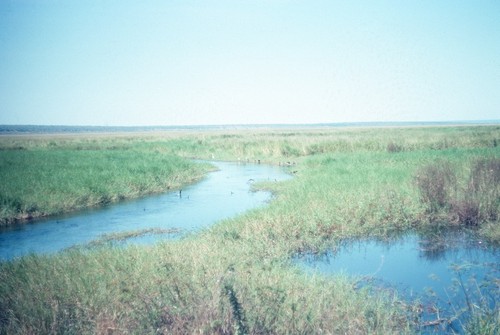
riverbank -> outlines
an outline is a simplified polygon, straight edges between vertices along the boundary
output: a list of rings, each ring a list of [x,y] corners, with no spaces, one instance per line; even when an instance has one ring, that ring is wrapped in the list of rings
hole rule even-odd
[[[390,292],[359,289],[350,278],[340,275],[331,277],[307,275],[292,264],[291,258],[301,252],[322,252],[343,238],[358,236],[387,236],[395,232],[449,225],[459,226],[467,223],[445,221],[450,215],[447,205],[431,210],[423,198],[416,179],[422,168],[440,162],[451,165],[460,186],[466,185],[477,161],[498,161],[500,154],[497,142],[500,138],[500,126],[478,127],[436,127],[424,128],[265,130],[254,132],[237,132],[190,134],[164,137],[160,134],[132,140],[125,137],[98,140],[72,139],[54,146],[87,148],[94,146],[129,148],[138,151],[154,151],[186,157],[257,161],[291,165],[296,178],[280,183],[263,183],[255,186],[273,190],[275,200],[268,206],[222,222],[186,239],[147,247],[130,246],[125,248],[101,247],[73,250],[50,257],[32,256],[0,265],[0,324],[4,333],[29,333],[35,330],[44,333],[196,333],[284,333],[401,334],[418,332],[418,306],[409,305]],[[488,329],[498,330],[498,306],[478,314],[475,331],[486,334]],[[498,220],[478,223],[486,243],[498,243]],[[49,139],[32,143],[30,147],[44,148],[52,146]],[[26,146],[16,141],[11,147]]]
[[[26,225],[17,225],[0,230],[0,262],[14,259],[31,253],[40,254],[52,254],[65,249],[88,244],[114,242],[150,244],[163,240],[178,239],[210,226],[218,221],[236,216],[244,212],[263,205],[272,199],[270,192],[253,190],[253,186],[260,181],[277,181],[290,178],[286,168],[261,164],[245,164],[214,161],[209,163],[217,170],[209,173],[201,180],[190,185],[183,185],[181,190],[171,191],[81,211],[74,213],[45,218]]]
[[[58,148],[56,143],[55,148],[46,148],[28,147],[24,149],[0,150],[0,178],[2,182],[0,189],[0,226],[15,223],[22,223],[37,218],[71,212],[112,203],[176,189],[184,185],[198,180],[211,169],[207,164],[198,164],[176,156],[145,150],[141,151],[124,148],[89,148],[75,149],[63,147]]]

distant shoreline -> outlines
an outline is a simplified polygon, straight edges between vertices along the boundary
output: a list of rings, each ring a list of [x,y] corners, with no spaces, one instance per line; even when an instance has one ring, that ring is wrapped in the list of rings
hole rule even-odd
[[[231,130],[273,129],[300,129],[307,128],[311,129],[330,128],[355,128],[378,127],[408,127],[431,126],[462,126],[485,125],[500,125],[500,120],[474,120],[472,121],[432,121],[384,122],[355,122],[333,123],[299,124],[251,124],[245,125],[241,124],[229,125],[189,125],[167,126],[79,126],[57,125],[0,125],[0,135],[33,134],[63,134],[86,133],[128,133],[147,132],[170,131],[198,131]]]

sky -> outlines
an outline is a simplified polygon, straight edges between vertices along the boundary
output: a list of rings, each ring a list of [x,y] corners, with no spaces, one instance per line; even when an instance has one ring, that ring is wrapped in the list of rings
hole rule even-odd
[[[500,0],[321,1],[313,0],[205,0],[132,1],[126,0],[0,0],[0,124],[127,126],[170,125],[287,124],[354,122],[485,120],[500,119]]]

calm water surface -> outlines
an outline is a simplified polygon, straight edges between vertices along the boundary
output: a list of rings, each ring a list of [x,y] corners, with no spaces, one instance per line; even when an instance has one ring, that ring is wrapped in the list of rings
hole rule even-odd
[[[72,246],[85,244],[107,234],[156,228],[165,229],[179,229],[182,235],[208,226],[222,219],[229,218],[270,201],[271,193],[261,191],[255,192],[250,189],[253,182],[266,181],[277,181],[289,178],[284,168],[274,166],[220,162],[213,162],[219,170],[208,174],[202,181],[182,189],[181,196],[177,191],[112,205],[106,207],[38,221],[33,223],[9,228],[0,232],[0,260],[8,260],[30,253],[53,253]],[[151,243],[158,240],[159,236],[147,236],[135,241],[142,243]],[[172,238],[170,234],[162,238]]]
[[[472,304],[486,303],[493,308],[500,297],[499,291],[500,283],[500,249],[489,246],[471,231],[447,231],[423,235],[411,234],[385,241],[371,239],[343,241],[336,249],[322,255],[303,255],[296,260],[308,271],[326,274],[345,274],[358,278],[360,286],[372,285],[376,288],[394,290],[399,295],[411,302],[420,301],[422,310],[422,325],[441,319],[440,323],[434,327],[423,328],[422,333],[434,333],[436,326],[439,332],[461,332],[461,324],[468,315],[466,296]],[[458,315],[462,316],[449,324],[448,321]]]

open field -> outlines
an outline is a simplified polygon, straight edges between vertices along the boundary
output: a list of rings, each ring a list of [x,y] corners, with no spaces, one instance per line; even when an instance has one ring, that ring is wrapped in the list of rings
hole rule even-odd
[[[401,334],[419,332],[416,306],[406,304],[391,292],[359,289],[351,279],[341,276],[327,277],[307,275],[292,265],[291,257],[302,251],[322,252],[346,236],[388,236],[410,230],[421,230],[433,227],[466,226],[479,229],[488,243],[500,244],[499,222],[500,126],[487,126],[276,130],[272,129],[194,132],[41,136],[7,136],[0,138],[0,173],[10,186],[2,186],[2,214],[11,218],[35,209],[54,206],[24,195],[35,180],[44,185],[58,185],[52,194],[66,189],[81,190],[68,210],[77,208],[81,198],[92,194],[94,188],[111,179],[117,190],[95,199],[119,200],[125,185],[145,185],[141,191],[130,192],[132,197],[159,191],[199,178],[208,168],[183,160],[187,158],[251,161],[290,165],[295,177],[287,182],[257,185],[275,192],[276,198],[267,206],[216,224],[210,228],[182,240],[146,247],[115,247],[111,244],[67,251],[54,256],[30,256],[0,265],[0,334],[20,333],[179,334],[189,333],[222,334],[315,333],[338,334]],[[477,314],[469,333],[498,332],[500,313],[496,306]],[[69,162],[75,162],[74,175],[64,176]],[[443,186],[425,194],[426,184]],[[23,179],[37,176],[27,184]],[[103,201],[91,200],[89,206]],[[94,178],[103,178],[95,185]],[[179,177],[180,170],[188,172]]]

